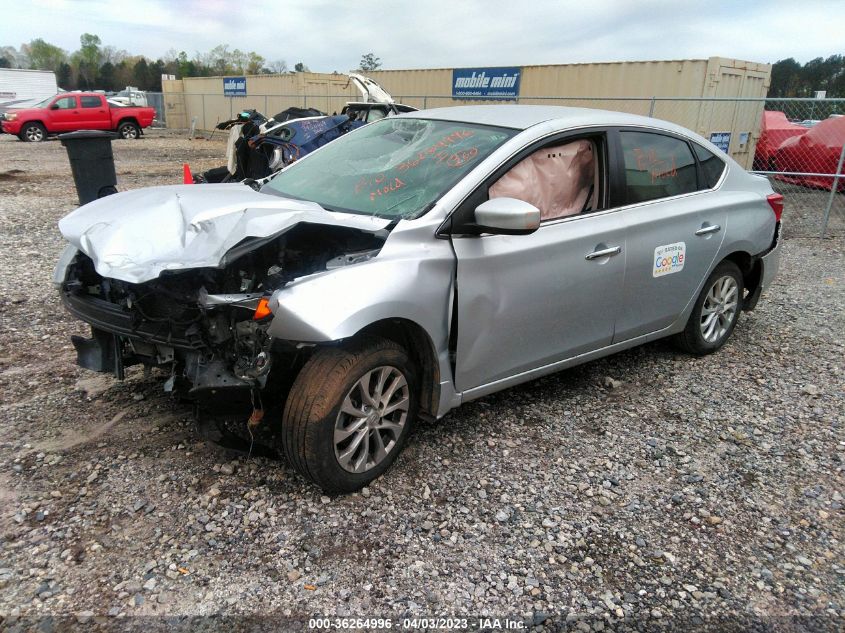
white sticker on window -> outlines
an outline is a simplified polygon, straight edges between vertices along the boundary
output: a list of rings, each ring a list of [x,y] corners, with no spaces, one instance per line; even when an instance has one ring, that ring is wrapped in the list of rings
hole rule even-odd
[[[685,242],[679,242],[671,244],[659,246],[655,249],[654,254],[653,277],[658,277],[679,272],[683,269],[685,260]]]

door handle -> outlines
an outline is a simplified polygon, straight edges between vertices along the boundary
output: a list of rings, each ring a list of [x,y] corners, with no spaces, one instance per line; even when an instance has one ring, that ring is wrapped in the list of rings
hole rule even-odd
[[[720,225],[709,225],[709,226],[701,228],[695,232],[695,236],[700,236],[708,234],[717,232],[721,229]]]
[[[591,260],[600,258],[605,257],[613,256],[619,254],[622,250],[620,246],[616,246],[614,247],[610,247],[592,252],[586,255],[585,258],[587,260]]]

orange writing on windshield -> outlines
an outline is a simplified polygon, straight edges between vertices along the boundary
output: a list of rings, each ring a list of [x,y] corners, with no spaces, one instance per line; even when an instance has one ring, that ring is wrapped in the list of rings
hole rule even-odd
[[[416,157],[405,161],[396,167],[398,171],[405,171],[417,167],[422,161],[440,151],[437,156],[443,153],[444,149],[450,146],[474,135],[471,130],[459,130],[445,136],[429,147],[419,152]],[[449,165],[453,167],[458,165]]]
[[[394,178],[387,184],[370,192],[369,196],[371,201],[375,201],[378,197],[392,193],[392,192],[405,187],[405,183],[397,177]]]

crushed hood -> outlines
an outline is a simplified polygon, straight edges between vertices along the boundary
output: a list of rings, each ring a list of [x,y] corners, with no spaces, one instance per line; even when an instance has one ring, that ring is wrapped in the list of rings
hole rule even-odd
[[[164,271],[221,266],[228,250],[247,238],[267,238],[284,232],[302,222],[350,227],[368,231],[378,231],[390,223],[385,219],[327,211],[315,203],[288,199],[258,192],[242,184],[166,186],[134,190],[105,197],[80,207],[60,220],[59,229],[68,241],[92,259],[96,270],[100,275],[134,283],[141,283],[156,278]]]

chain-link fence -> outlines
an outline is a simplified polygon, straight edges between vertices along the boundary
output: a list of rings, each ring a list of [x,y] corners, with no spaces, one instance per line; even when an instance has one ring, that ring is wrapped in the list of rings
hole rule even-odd
[[[775,190],[783,194],[785,199],[785,236],[806,236],[845,235],[845,99],[766,99],[752,167],[755,172],[768,176]]]
[[[147,93],[147,105],[154,108],[156,112],[154,123],[157,126],[162,127],[166,127],[166,112],[164,99],[165,95],[162,93]]]
[[[645,97],[565,97],[543,96],[521,97],[507,102],[458,100],[448,96],[393,95],[397,102],[423,109],[460,105],[504,103],[537,104],[595,108],[637,114],[674,122],[700,134],[718,146],[745,168],[768,177],[774,189],[785,196],[785,235],[793,237],[845,236],[845,168],[843,162],[845,139],[845,99],[681,98]],[[256,95],[229,97],[219,94],[158,93],[157,118],[171,127],[210,130],[218,123],[232,118],[244,109],[257,109],[269,117],[291,106],[315,108],[330,114],[339,112],[350,99],[350,94],[326,94]]]

